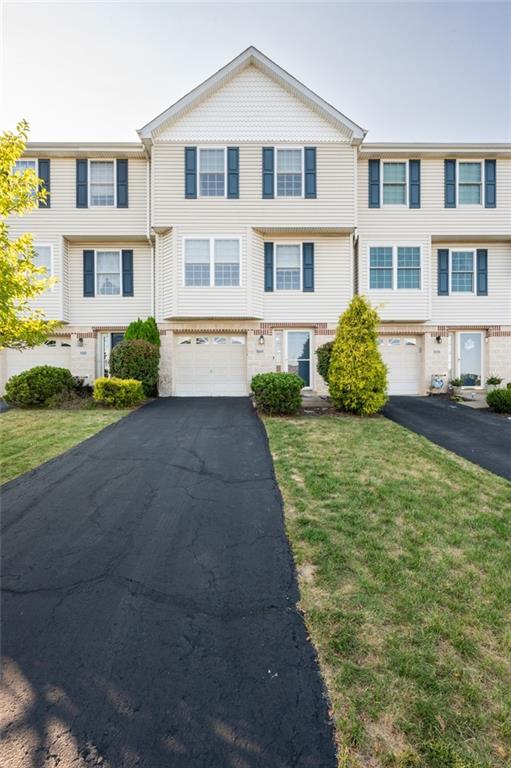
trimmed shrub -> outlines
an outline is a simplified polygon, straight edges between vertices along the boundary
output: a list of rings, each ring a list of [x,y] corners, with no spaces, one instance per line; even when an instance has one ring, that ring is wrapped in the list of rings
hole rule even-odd
[[[511,388],[507,387],[506,389],[496,389],[488,393],[486,397],[486,401],[489,407],[490,407],[498,413],[502,413],[506,414],[511,413]]]
[[[131,407],[139,404],[144,401],[145,397],[143,387],[141,382],[133,379],[123,379],[102,377],[95,380],[93,397],[96,402],[117,408]]]
[[[51,406],[70,394],[75,389],[75,381],[70,371],[64,368],[49,366],[37,366],[11,377],[6,383],[5,400],[10,404],[21,407],[28,406]]]
[[[301,393],[304,383],[301,377],[293,373],[281,372],[271,372],[273,373],[258,374],[252,378],[251,385],[257,408],[262,411],[269,414],[295,414],[301,406]]]
[[[129,325],[124,335],[124,340],[132,340],[141,339],[156,345],[159,349],[160,345],[160,336],[155,319],[151,316],[144,320],[138,319]]]
[[[317,371],[327,384],[328,383],[328,379],[331,355],[334,341],[323,343],[316,351],[317,359]]]
[[[125,340],[117,344],[113,349],[110,356],[110,371],[113,377],[124,379],[135,379],[141,382],[146,396],[153,396],[157,394],[157,388],[159,364],[159,348],[147,341],[139,339],[137,340]]]
[[[379,315],[364,296],[356,295],[339,321],[331,355],[328,381],[330,395],[336,408],[360,415],[370,415],[380,410],[387,400],[387,370],[378,349],[377,331],[379,324]]]

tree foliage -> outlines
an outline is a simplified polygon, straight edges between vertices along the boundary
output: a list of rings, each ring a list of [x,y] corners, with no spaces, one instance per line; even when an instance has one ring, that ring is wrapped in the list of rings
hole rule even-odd
[[[6,217],[26,214],[38,207],[39,200],[45,200],[47,194],[33,169],[27,169],[22,172],[14,172],[15,163],[24,154],[28,133],[28,124],[23,120],[16,127],[16,132],[7,131],[0,135],[0,343],[0,347],[19,348],[32,347],[42,343],[61,322],[46,320],[43,311],[31,308],[30,303],[55,283],[55,278],[47,278],[45,267],[37,267],[34,262],[35,253],[31,234],[26,233],[11,241]]]
[[[156,345],[142,339],[122,340],[112,350],[110,357],[110,372],[112,376],[121,379],[135,379],[142,382],[145,394],[149,397],[157,394],[159,363],[159,350]]]
[[[151,316],[142,321],[139,317],[136,321],[132,321],[125,332],[124,339],[129,340],[141,339],[147,341],[160,347],[160,335],[154,317]]]
[[[377,331],[379,323],[379,315],[365,297],[357,295],[352,300],[349,306],[339,320],[331,356],[328,377],[330,395],[336,408],[362,415],[369,415],[381,409],[387,400],[387,370],[378,349]]]
[[[320,346],[316,351],[317,361],[317,371],[327,384],[328,382],[329,368],[334,341],[329,341]]]

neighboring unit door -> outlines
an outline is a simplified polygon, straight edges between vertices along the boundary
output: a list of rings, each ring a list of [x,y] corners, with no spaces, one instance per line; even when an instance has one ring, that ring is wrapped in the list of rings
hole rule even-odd
[[[417,395],[421,393],[420,378],[421,364],[419,337],[381,337],[379,341],[379,348],[382,358],[388,369],[388,395]]]
[[[173,391],[175,396],[210,396],[223,397],[246,396],[248,392],[246,372],[246,337],[238,335],[212,335],[180,336],[176,334],[174,346],[173,371]]]
[[[285,369],[289,372],[295,373],[301,377],[304,383],[304,387],[311,388],[311,370],[310,361],[311,335],[310,331],[286,331],[285,336]]]
[[[458,375],[463,382],[463,386],[472,387],[480,387],[483,379],[482,353],[483,349],[482,332],[460,332],[458,335]]]
[[[56,338],[48,340],[45,344],[20,352],[20,351],[10,349],[5,351],[5,378],[6,382],[12,376],[36,366],[48,365],[70,369],[71,363],[71,347],[69,339],[63,339]]]
[[[101,335],[100,345],[99,376],[110,376],[110,355],[111,351],[118,343],[124,339],[124,333],[105,333]]]

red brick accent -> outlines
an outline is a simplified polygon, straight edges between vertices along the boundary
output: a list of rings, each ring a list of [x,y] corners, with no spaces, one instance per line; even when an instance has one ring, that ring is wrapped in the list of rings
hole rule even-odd
[[[251,330],[253,334],[260,335],[272,335],[273,330],[300,329],[313,329],[319,335],[330,335],[327,327],[327,323],[323,322],[262,322],[259,328]]]
[[[242,335],[248,332],[246,328],[242,329],[230,328],[180,328],[176,329],[172,329],[172,334],[199,335],[197,334],[206,335],[212,335],[216,334],[223,335]],[[261,333],[258,330],[258,335]]]

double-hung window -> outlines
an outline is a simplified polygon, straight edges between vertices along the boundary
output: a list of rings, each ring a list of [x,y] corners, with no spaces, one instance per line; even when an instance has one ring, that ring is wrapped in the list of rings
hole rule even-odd
[[[421,289],[421,274],[420,251],[420,247],[397,247],[397,289]]]
[[[111,207],[115,206],[115,164],[113,160],[89,160],[89,174],[90,178],[89,191],[90,198],[89,202],[91,207]]]
[[[97,250],[96,255],[96,295],[111,296],[121,296],[121,252],[116,250],[109,251],[105,250]]]
[[[471,162],[458,161],[458,203],[461,205],[480,205],[482,201],[483,165],[481,161]]]
[[[303,193],[303,148],[276,148],[276,191],[277,197],[301,197]]]
[[[36,267],[44,267],[47,273],[44,277],[48,277],[52,276],[52,245],[47,245],[35,244],[34,247],[35,252],[34,263]]]
[[[236,238],[206,238],[202,239],[188,238],[184,240],[184,285],[190,287],[240,287],[240,240]]]
[[[275,282],[276,290],[301,290],[302,280],[301,269],[302,261],[301,246],[298,244],[277,244],[275,248]]]
[[[451,293],[474,293],[474,251],[451,251]]]
[[[30,159],[24,158],[16,161],[14,165],[14,172],[22,173],[28,169],[32,169],[38,175],[38,163],[37,159]]]
[[[370,250],[370,289],[393,289],[393,247],[372,247]]]
[[[382,197],[384,205],[407,205],[407,162],[391,162],[383,161],[383,167],[382,181],[383,187],[383,195]]]
[[[225,197],[225,175],[226,155],[225,148],[199,148],[199,195],[202,197]]]
[[[419,246],[376,246],[369,249],[369,289],[374,290],[421,290],[421,250]]]

